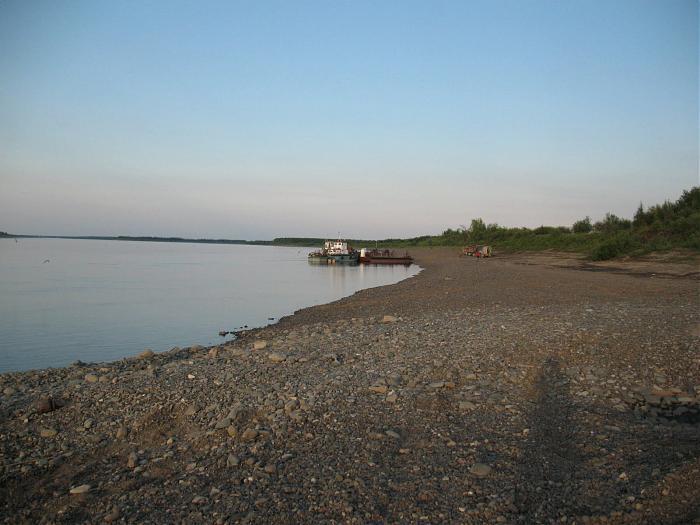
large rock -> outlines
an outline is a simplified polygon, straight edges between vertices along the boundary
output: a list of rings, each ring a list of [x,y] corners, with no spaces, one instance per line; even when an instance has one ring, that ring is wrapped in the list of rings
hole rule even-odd
[[[268,357],[271,362],[276,363],[280,363],[285,361],[287,357],[283,354],[276,352],[271,352]]]
[[[51,412],[62,406],[50,396],[43,396],[38,399],[35,406],[36,406],[37,413],[42,414],[46,413]]]
[[[242,433],[241,437],[241,441],[246,442],[253,441],[258,436],[258,432],[254,429],[248,428]]]
[[[225,417],[221,419],[215,424],[215,429],[223,429],[229,427],[231,424],[231,418],[229,417]]]
[[[460,401],[459,404],[459,409],[465,411],[467,411],[472,410],[476,408],[475,404],[469,401]]]
[[[49,428],[45,428],[40,430],[40,433],[41,437],[48,438],[54,437],[57,435],[57,431],[55,429]]]
[[[151,349],[147,349],[136,356],[140,359],[147,359],[152,357],[155,355],[153,351]]]

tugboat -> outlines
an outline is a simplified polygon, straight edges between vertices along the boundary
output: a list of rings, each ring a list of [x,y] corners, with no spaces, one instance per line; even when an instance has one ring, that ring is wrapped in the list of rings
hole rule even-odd
[[[329,264],[330,259],[327,254],[325,250],[318,250],[308,254],[308,262],[312,264]]]
[[[357,264],[359,260],[359,252],[350,247],[346,241],[338,239],[337,241],[325,241],[323,249],[312,252],[308,254],[308,262],[314,264]]]
[[[387,249],[383,250],[362,248],[360,251],[359,262],[367,264],[399,264],[407,266],[413,264],[413,259],[407,252],[403,255],[397,255],[392,251]]]
[[[323,252],[330,258],[329,263],[332,264],[342,263],[351,264],[357,264],[359,259],[359,253],[354,249],[348,245],[347,241],[344,241],[339,239],[336,241],[325,241]]]

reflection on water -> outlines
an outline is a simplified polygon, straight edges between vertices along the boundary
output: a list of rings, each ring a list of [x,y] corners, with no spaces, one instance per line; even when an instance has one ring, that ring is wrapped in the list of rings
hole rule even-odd
[[[177,346],[214,344],[223,340],[218,331],[265,325],[271,317],[276,319],[303,307],[329,302],[351,294],[361,289],[393,283],[418,273],[419,267],[387,266],[310,265],[306,263],[308,248],[173,243],[48,239],[0,239],[0,371],[62,366],[78,359],[85,361],[107,361],[138,353],[145,348],[161,351]]]

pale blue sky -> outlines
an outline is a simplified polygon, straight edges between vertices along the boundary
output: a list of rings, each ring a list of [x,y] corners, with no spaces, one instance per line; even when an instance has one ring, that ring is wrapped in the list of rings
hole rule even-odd
[[[598,218],[608,211],[629,217],[640,201],[650,204],[678,197],[682,190],[698,184],[698,2],[677,0],[427,1],[210,2],[44,1],[0,1],[0,230],[36,234],[140,234],[246,238],[302,235],[377,238],[438,233],[477,217],[507,225],[570,224],[585,214]]]

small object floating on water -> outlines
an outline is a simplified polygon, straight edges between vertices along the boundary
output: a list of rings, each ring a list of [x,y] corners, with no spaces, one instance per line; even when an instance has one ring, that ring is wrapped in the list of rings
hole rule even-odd
[[[45,259],[42,264],[47,263],[51,262],[50,261],[49,259]]]
[[[272,321],[276,319],[273,317],[268,317],[268,321]]]

